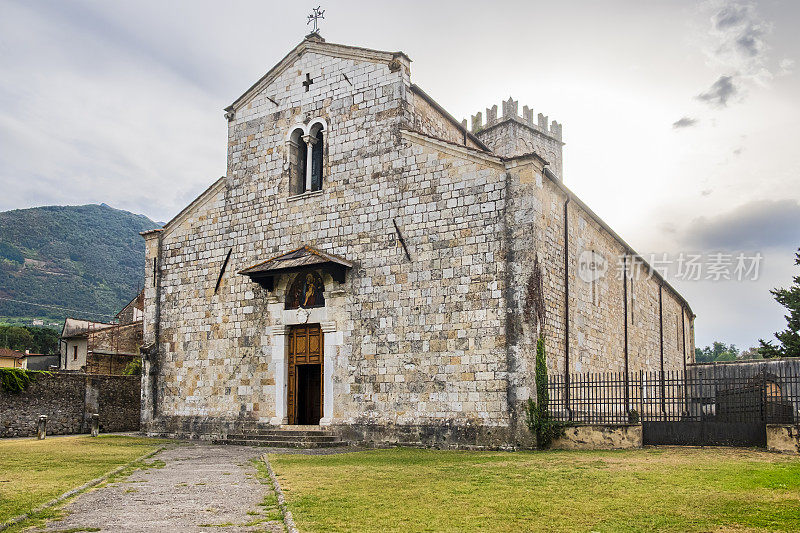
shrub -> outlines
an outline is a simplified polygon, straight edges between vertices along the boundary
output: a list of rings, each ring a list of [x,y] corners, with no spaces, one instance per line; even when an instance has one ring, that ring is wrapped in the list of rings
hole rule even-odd
[[[35,381],[38,374],[51,375],[51,372],[43,371],[32,371],[20,368],[0,368],[0,388],[7,392],[16,394],[22,392],[31,383]]]
[[[141,375],[142,367],[142,360],[140,357],[136,357],[127,364],[123,371],[123,375]]]
[[[536,363],[535,368],[536,401],[529,397],[526,406],[526,423],[530,431],[535,434],[538,448],[545,449],[550,447],[553,440],[564,435],[564,424],[554,420],[548,409],[549,397],[544,338],[542,334],[537,341]]]

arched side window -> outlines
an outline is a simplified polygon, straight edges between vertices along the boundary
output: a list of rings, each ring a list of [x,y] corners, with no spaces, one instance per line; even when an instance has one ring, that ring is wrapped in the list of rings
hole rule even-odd
[[[323,128],[322,124],[317,123],[312,126],[310,133],[311,155],[310,184],[310,191],[322,190],[323,162],[324,143],[323,134]]]
[[[321,276],[316,272],[301,272],[295,277],[288,290],[285,306],[287,310],[291,309],[325,307],[324,292],[324,285]]]
[[[298,128],[292,132],[288,142],[289,156],[290,195],[302,194],[306,189],[307,144],[303,138],[304,133],[302,129]]]

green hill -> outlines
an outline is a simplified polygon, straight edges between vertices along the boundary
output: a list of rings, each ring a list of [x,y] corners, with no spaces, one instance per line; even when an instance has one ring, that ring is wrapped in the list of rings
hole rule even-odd
[[[109,319],[135,296],[143,281],[144,257],[144,242],[139,232],[160,227],[149,218],[102,205],[51,206],[0,212],[0,322],[29,323],[34,317],[50,322],[61,322],[65,316],[102,320]]]

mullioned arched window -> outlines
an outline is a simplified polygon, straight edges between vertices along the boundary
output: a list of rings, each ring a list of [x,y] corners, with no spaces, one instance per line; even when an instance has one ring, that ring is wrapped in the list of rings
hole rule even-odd
[[[317,119],[308,127],[299,124],[291,132],[287,141],[289,177],[289,196],[297,195],[307,192],[320,191],[323,187],[325,139],[325,125],[322,119]]]

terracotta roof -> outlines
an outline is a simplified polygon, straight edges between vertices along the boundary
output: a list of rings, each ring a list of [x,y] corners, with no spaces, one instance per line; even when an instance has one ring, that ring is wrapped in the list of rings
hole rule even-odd
[[[18,351],[6,348],[0,348],[0,357],[9,357],[17,359],[21,359],[26,357],[26,354]]]

